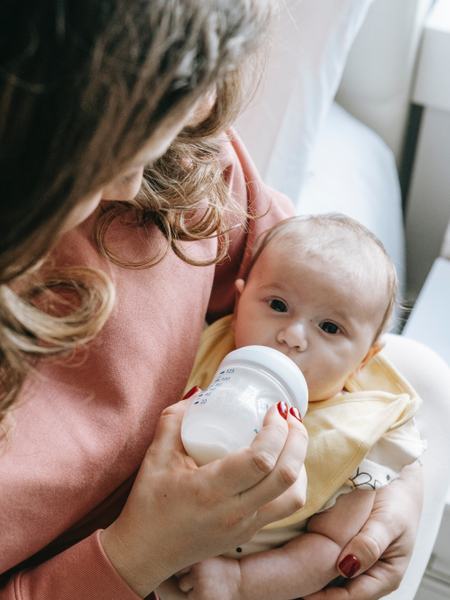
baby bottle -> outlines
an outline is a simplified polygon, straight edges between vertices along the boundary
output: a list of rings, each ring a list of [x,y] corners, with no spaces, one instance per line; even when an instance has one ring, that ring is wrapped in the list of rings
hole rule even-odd
[[[184,417],[181,431],[182,441],[187,453],[200,465],[221,458],[230,452],[249,445],[262,426],[266,412],[271,405],[283,401],[289,406],[297,407],[303,419],[306,412],[308,400],[308,394],[306,382],[298,366],[284,354],[274,349],[263,346],[253,345],[239,348],[227,354],[220,364],[216,373],[209,387],[193,396]]]

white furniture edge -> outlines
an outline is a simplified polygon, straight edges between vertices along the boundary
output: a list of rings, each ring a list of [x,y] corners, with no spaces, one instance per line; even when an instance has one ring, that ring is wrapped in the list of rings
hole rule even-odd
[[[408,266],[408,285],[411,299],[417,295],[435,259],[439,254],[447,225],[450,218],[450,171],[449,167],[450,145],[450,70],[447,65],[450,54],[450,4],[448,0],[438,0],[433,7],[426,22],[422,44],[419,55],[417,75],[414,93],[414,101],[424,106],[411,180],[406,213],[407,262]]]

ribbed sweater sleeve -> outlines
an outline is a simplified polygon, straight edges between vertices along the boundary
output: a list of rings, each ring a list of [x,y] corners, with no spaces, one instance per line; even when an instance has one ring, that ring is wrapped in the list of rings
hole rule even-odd
[[[0,600],[34,600],[38,599],[79,600],[141,600],[119,575],[108,559],[99,540],[100,530],[56,556],[52,559],[35,568],[20,572],[8,581],[7,586],[0,591]]]

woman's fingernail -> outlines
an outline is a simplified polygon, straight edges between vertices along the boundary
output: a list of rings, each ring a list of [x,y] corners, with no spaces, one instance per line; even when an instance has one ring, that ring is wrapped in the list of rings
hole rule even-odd
[[[184,400],[189,398],[202,389],[198,386],[193,386],[183,397],[182,399]]]
[[[277,408],[280,415],[285,419],[287,419],[288,409],[286,403],[282,401],[281,401],[277,403]]]
[[[299,411],[296,407],[291,407],[290,406],[289,411],[290,414],[301,422],[303,422]]]
[[[360,568],[360,562],[355,555],[347,555],[338,565],[339,570],[346,576],[344,577],[351,578]]]

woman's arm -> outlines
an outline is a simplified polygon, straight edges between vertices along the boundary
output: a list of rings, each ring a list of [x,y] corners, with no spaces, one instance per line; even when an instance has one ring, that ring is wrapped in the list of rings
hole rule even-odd
[[[284,493],[295,484],[302,469],[306,448],[306,432],[298,420],[288,415],[288,421],[281,418],[275,406],[269,410],[263,427],[251,446],[205,466],[197,467],[192,459],[187,456],[181,443],[180,430],[185,405],[180,403],[164,411],[153,443],[146,455],[136,481],[121,515],[103,534],[102,542],[108,556],[121,575],[138,594],[145,596],[171,575],[191,564],[222,552],[251,538],[257,530],[270,522],[295,511],[304,501],[304,489],[297,489],[295,494]]]
[[[39,566],[19,572],[9,577],[4,585],[0,587],[0,600],[32,600],[56,598],[63,600],[109,600],[114,597],[123,600],[141,600],[141,596],[136,593],[119,574],[110,561],[104,551],[100,539],[100,530],[87,538]]]
[[[263,428],[250,448],[234,454],[199,469],[182,449],[180,429],[185,403],[181,402],[167,409],[162,415],[154,441],[147,452],[129,497],[121,514],[102,534],[98,532],[42,564],[12,576],[0,592],[0,600],[31,600],[37,598],[57,598],[61,600],[106,600],[112,598],[135,600],[147,596],[164,579],[192,562],[221,552],[230,546],[248,540],[260,527],[297,509],[300,495],[283,494],[297,479],[302,468],[306,445],[306,435],[302,425],[294,418],[282,419],[276,409],[269,411]]]

